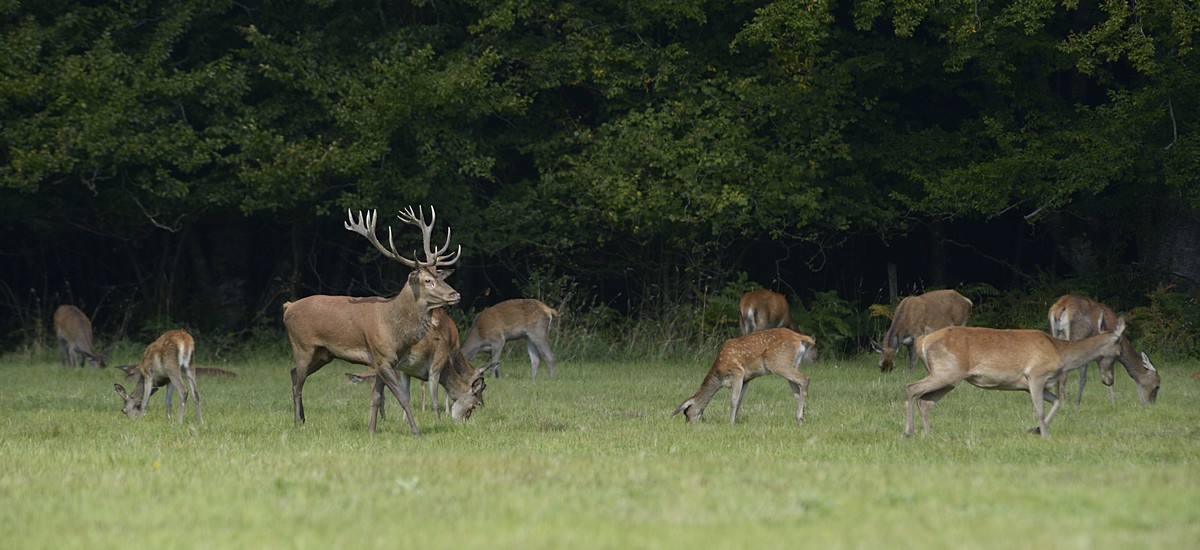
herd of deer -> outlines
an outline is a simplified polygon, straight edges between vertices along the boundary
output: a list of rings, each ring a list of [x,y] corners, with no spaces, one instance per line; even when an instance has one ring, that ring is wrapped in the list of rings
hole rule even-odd
[[[548,328],[558,312],[535,299],[506,300],[479,313],[462,345],[457,326],[444,308],[460,301],[459,293],[445,282],[462,249],[450,250],[450,230],[440,248],[430,244],[437,213],[431,209],[430,221],[410,207],[397,214],[400,221],[421,229],[425,261],[399,255],[389,227],[387,247],[376,236],[377,212],[350,214],[344,227],[366,238],[383,256],[412,269],[400,292],[391,298],[316,295],[283,304],[283,320],[292,349],[295,367],[291,370],[294,424],[305,423],[302,393],[306,379],[335,358],[369,367],[369,371],[346,374],[353,381],[371,381],[368,428],[373,433],[384,408],[386,388],[400,404],[413,435],[421,435],[410,408],[410,378],[428,381],[435,410],[437,384],[445,389],[452,419],[465,420],[482,404],[487,372],[499,376],[499,360],[505,341],[526,338],[533,377],[544,359],[551,377],[556,365],[548,344]],[[1081,371],[1076,403],[1081,400],[1088,362],[1097,361],[1114,405],[1113,362],[1120,361],[1136,384],[1141,403],[1155,402],[1161,377],[1146,353],[1137,354],[1124,334],[1125,324],[1108,306],[1080,296],[1063,296],[1048,311],[1050,334],[1035,330],[1005,330],[965,326],[973,303],[954,290],[938,290],[901,300],[881,346],[875,345],[883,372],[892,371],[899,346],[908,346],[910,372],[921,357],[929,375],[905,386],[906,413],[905,437],[914,433],[914,404],[920,409],[924,432],[930,432],[928,414],[933,405],[963,381],[985,389],[1020,390],[1030,393],[1038,425],[1030,431],[1047,437],[1049,425],[1060,406],[1068,372]],[[816,359],[816,340],[799,332],[784,295],[763,288],[747,293],[739,302],[742,336],[725,341],[697,392],[674,409],[690,422],[699,418],[719,388],[731,389],[730,423],[734,423],[750,380],[774,373],[787,380],[797,401],[796,422],[803,423],[809,378],[799,370],[801,361]],[[133,419],[144,415],[151,394],[166,385],[168,418],[172,417],[171,389],[181,393],[179,419],[182,423],[189,395],[194,395],[198,418],[204,422],[193,359],[194,339],[182,330],[170,330],[146,347],[138,364],[124,367],[137,384],[131,393],[119,384],[113,386],[124,402],[123,412]],[[56,309],[54,323],[62,363],[73,366],[89,359],[104,368],[106,357],[92,348],[92,326],[84,312],[67,304]],[[475,369],[467,358],[490,351],[490,364]]]

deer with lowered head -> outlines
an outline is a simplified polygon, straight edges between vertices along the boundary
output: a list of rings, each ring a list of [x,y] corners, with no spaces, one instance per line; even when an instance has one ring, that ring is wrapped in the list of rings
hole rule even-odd
[[[435,384],[441,384],[452,403],[450,410],[454,419],[467,419],[475,408],[483,405],[483,392],[486,387],[484,373],[495,364],[479,369],[473,368],[462,354],[459,345],[459,331],[452,318],[441,307],[432,311],[431,330],[401,358],[396,367],[405,380],[411,377],[430,382],[431,401],[436,409],[437,397]],[[384,385],[372,370],[346,374],[349,380],[356,383],[368,381],[373,382],[369,426],[373,431],[377,417],[383,417]]]
[[[944,327],[965,325],[970,314],[972,306],[972,301],[953,290],[935,290],[916,296],[910,296],[901,300],[894,313],[891,323],[881,346],[872,342],[873,349],[881,354],[878,366],[882,372],[889,372],[895,368],[895,355],[902,344],[908,347],[909,363],[909,371],[914,370],[917,359],[917,352],[914,343],[917,337]]]
[[[195,346],[193,337],[183,330],[170,330],[148,345],[136,367],[136,385],[132,392],[127,392],[125,388],[119,384],[114,384],[114,388],[124,402],[123,411],[129,418],[139,418],[145,414],[150,396],[160,387],[170,385],[177,389],[181,396],[178,420],[182,424],[189,394],[194,395],[197,413],[200,422],[204,423],[200,397],[192,364]],[[169,399],[167,405],[168,420],[172,415],[172,408]]]
[[[1113,330],[1117,317],[1114,311],[1108,306],[1085,297],[1073,295],[1063,295],[1048,310],[1050,332],[1056,338],[1067,340],[1078,340]],[[1143,405],[1155,403],[1161,380],[1160,375],[1146,354],[1137,352],[1126,336],[1120,338],[1121,353],[1115,358],[1102,358],[1097,361],[1100,368],[1102,384],[1108,386],[1111,404],[1117,404],[1114,387],[1113,362],[1119,361],[1137,385],[1139,400]],[[1079,370],[1080,374],[1076,405],[1080,404],[1086,380],[1088,364],[1084,364]],[[1066,374],[1058,379],[1057,390],[1060,396],[1065,398]]]
[[[1061,340],[1038,330],[1008,330],[974,327],[947,327],[919,337],[916,345],[929,371],[927,377],[905,385],[906,405],[906,423],[904,435],[911,436],[914,431],[914,402],[920,409],[924,433],[930,433],[928,413],[937,402],[964,380],[982,389],[1020,390],[1030,393],[1038,426],[1029,431],[1048,438],[1048,427],[1061,404],[1057,396],[1047,388],[1065,374],[1093,360],[1117,357],[1120,353],[1120,340],[1125,328],[1124,319],[1118,319],[1113,331],[1074,341]],[[1049,412],[1045,413],[1044,400],[1052,403]]]
[[[91,321],[84,312],[74,305],[59,305],[53,313],[53,321],[59,352],[60,365],[66,366],[69,362],[71,367],[79,366],[83,368],[87,359],[91,360],[100,368],[106,367],[106,358],[104,354],[95,351],[93,347],[93,329]]]
[[[559,313],[537,299],[510,299],[486,309],[476,316],[462,348],[463,353],[468,359],[483,351],[491,351],[491,363],[495,363],[494,376],[500,376],[499,360],[504,346],[507,341],[525,338],[527,351],[531,361],[531,378],[536,376],[541,360],[546,360],[550,377],[555,375],[555,361],[548,342],[548,333],[551,322]]]
[[[766,289],[762,288],[745,293],[739,301],[741,331],[743,335],[759,330],[774,328],[788,328],[799,333],[797,325],[792,318],[789,304],[787,299],[783,294]]]
[[[461,248],[449,253],[450,230],[442,247],[431,247],[431,233],[437,214],[431,207],[431,219],[427,223],[421,210],[419,216],[410,206],[397,215],[401,222],[416,226],[421,230],[425,253],[425,261],[406,258],[396,251],[390,227],[387,248],[377,238],[375,232],[377,215],[375,211],[355,217],[351,212],[344,228],[364,236],[384,257],[403,264],[412,270],[398,294],[389,298],[316,295],[285,303],[283,318],[293,352],[295,366],[291,372],[293,388],[294,422],[297,427],[305,421],[302,396],[305,379],[336,358],[370,367],[377,375],[376,383],[385,385],[401,405],[413,435],[421,435],[409,407],[410,399],[408,388],[403,387],[396,369],[402,359],[433,327],[432,310],[457,303],[461,295],[444,281],[451,271],[438,269],[452,265],[458,260]],[[470,408],[461,407],[451,415],[464,419]],[[374,432],[373,422],[368,428]]]
[[[730,423],[736,423],[737,415],[750,380],[769,374],[776,374],[787,380],[797,401],[796,422],[802,424],[804,420],[804,408],[809,380],[798,368],[807,351],[816,345],[812,337],[784,328],[775,328],[758,331],[725,341],[722,345],[714,362],[696,393],[679,405],[672,415],[684,413],[687,423],[699,419],[710,401],[719,389],[728,387],[731,391]]]

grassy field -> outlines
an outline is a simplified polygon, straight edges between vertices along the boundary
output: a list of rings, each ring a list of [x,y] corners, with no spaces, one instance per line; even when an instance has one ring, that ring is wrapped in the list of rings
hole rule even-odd
[[[738,425],[727,424],[729,391],[718,392],[702,423],[688,425],[669,413],[696,390],[709,364],[663,362],[561,362],[557,379],[530,379],[525,358],[510,356],[503,379],[489,379],[485,405],[465,424],[418,411],[423,437],[411,437],[393,399],[388,420],[374,437],[366,433],[367,387],[346,384],[342,372],[358,369],[337,361],[308,380],[306,391],[307,426],[292,428],[288,357],[220,366],[239,372],[236,379],[200,379],[207,424],[197,425],[192,408],[183,427],[167,421],[160,391],[145,418],[133,422],[120,414],[116,369],[67,370],[47,361],[5,360],[0,366],[0,526],[5,548],[113,548],[126,546],[227,548],[450,547],[553,548],[701,547],[942,548],[1185,548],[1200,543],[1200,381],[1189,378],[1200,364],[1166,362],[1158,405],[1138,407],[1133,382],[1118,368],[1118,407],[1111,406],[1098,380],[1089,386],[1082,407],[1064,406],[1045,441],[1024,431],[1035,424],[1028,395],[960,387],[932,411],[933,435],[903,439],[902,385],[918,376],[903,370],[880,375],[871,358],[822,361],[804,368],[812,378],[806,425],[794,424],[794,401],[783,379],[770,376],[751,383]]]

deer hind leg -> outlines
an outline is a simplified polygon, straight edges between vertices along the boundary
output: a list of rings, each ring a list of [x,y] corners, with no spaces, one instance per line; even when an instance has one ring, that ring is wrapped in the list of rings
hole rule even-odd
[[[809,383],[809,378],[803,374],[797,373],[799,375],[797,380],[794,380],[790,377],[785,377],[787,378],[797,402],[796,420],[798,424],[803,424],[804,420],[804,408],[807,395],[807,390]]]
[[[377,419],[383,419],[384,397],[383,391],[384,389],[384,384],[380,376],[376,375],[374,379],[370,393],[370,409],[368,423],[369,432],[374,433],[376,430]]]
[[[490,344],[491,352],[491,358],[490,363],[494,363],[497,365],[493,370],[494,377],[499,378],[501,369],[500,360],[505,342],[503,339],[498,342],[494,342]]]
[[[305,422],[305,418],[302,395],[304,384],[307,377],[321,368],[332,360],[332,356],[320,350],[302,350],[294,347],[293,351],[296,366],[290,371],[293,388],[294,416],[294,425],[299,426]]]
[[[905,386],[906,400],[906,420],[904,436],[912,436],[914,432],[914,405],[919,399],[924,433],[928,434],[931,430],[928,421],[928,413],[935,403],[955,387],[956,381],[947,382],[931,375]]]
[[[544,334],[537,338],[530,337],[528,350],[532,360],[535,353],[541,356],[547,364],[548,372],[550,377],[555,377],[555,360],[553,355],[547,342],[547,336]]]
[[[191,393],[194,397],[198,418],[201,424],[203,424],[204,420],[201,403],[201,398],[196,380],[195,369],[189,367],[186,372],[187,383],[189,384]]]

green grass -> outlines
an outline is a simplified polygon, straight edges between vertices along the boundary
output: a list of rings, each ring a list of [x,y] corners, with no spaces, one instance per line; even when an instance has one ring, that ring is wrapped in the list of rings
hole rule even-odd
[[[699,424],[689,425],[669,413],[698,387],[708,363],[562,361],[557,379],[530,379],[522,348],[508,358],[503,379],[488,379],[487,405],[463,424],[417,411],[423,437],[410,437],[393,399],[379,434],[366,433],[367,387],[344,384],[341,372],[358,369],[338,361],[310,378],[306,388],[308,425],[293,429],[287,359],[221,365],[241,374],[237,379],[200,379],[207,424],[199,427],[191,409],[184,426],[167,422],[160,391],[146,417],[133,422],[120,414],[116,370],[67,370],[47,361],[7,360],[0,365],[0,522],[6,548],[113,548],[135,542],[142,547],[263,548],[399,547],[604,548],[648,547],[999,548],[1044,546],[1057,548],[1192,547],[1200,540],[1200,441],[1196,363],[1167,364],[1158,405],[1137,407],[1133,382],[1118,371],[1118,407],[1109,406],[1103,385],[1090,384],[1082,407],[1064,406],[1045,441],[1024,431],[1035,424],[1028,394],[984,391],[964,384],[932,411],[933,435],[903,439],[902,385],[918,376],[904,371],[880,375],[870,359],[825,361],[804,367],[812,378],[806,425],[793,423],[794,402],[784,380],[771,376],[751,383],[738,425],[727,424],[729,391],[719,392]]]

